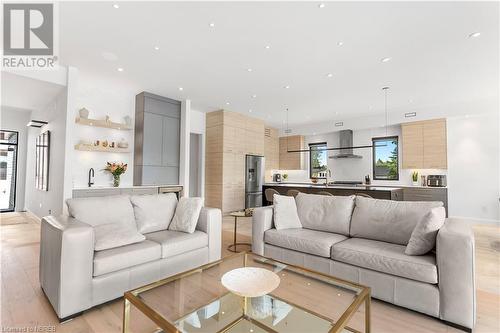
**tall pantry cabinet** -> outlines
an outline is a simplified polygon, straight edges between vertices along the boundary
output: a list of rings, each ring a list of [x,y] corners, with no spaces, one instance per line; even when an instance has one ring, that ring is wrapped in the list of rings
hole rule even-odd
[[[221,110],[206,114],[206,137],[205,206],[220,208],[223,213],[243,209],[245,205],[245,154],[264,156],[264,122],[235,112]]]

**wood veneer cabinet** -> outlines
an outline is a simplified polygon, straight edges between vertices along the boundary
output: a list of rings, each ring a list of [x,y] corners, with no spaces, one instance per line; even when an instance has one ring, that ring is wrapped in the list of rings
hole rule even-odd
[[[235,112],[222,110],[208,113],[206,117],[206,172],[205,201],[207,206],[219,208],[225,213],[244,208],[245,204],[245,155],[249,154],[256,155],[264,155],[264,122],[258,119],[249,117]]]
[[[447,140],[446,119],[437,119],[433,120],[415,122],[402,124],[402,169],[447,169]]]
[[[272,170],[276,170],[279,169],[279,133],[278,129],[270,127],[265,127],[264,144],[265,168],[265,181],[268,182],[272,181]]]
[[[300,170],[304,169],[303,157],[303,153],[291,153],[287,151],[304,149],[304,136],[300,135],[295,135],[293,136],[287,136],[279,138],[279,169],[284,170]]]

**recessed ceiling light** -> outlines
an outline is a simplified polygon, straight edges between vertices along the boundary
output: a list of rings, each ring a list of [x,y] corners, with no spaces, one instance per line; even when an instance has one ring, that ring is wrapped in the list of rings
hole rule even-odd
[[[368,108],[370,109],[368,110],[372,110],[373,108],[374,107],[370,105]]]
[[[214,26],[215,28],[215,23],[213,22],[212,21],[209,25],[209,27],[213,28]]]
[[[333,77],[333,74],[332,73],[328,73],[327,76],[329,78]]]
[[[334,115],[338,115],[338,111],[334,113],[336,114]]]
[[[256,98],[257,96],[255,93],[253,96],[252,94],[252,98]]]
[[[475,38],[480,36],[482,34],[479,32],[474,32],[470,34],[467,36],[470,38]]]
[[[338,46],[343,46],[344,42],[340,41],[338,42],[337,43]]]
[[[325,4],[323,3],[321,3],[317,6],[320,8],[324,8],[325,6]]]
[[[230,105],[230,102],[227,102],[224,104],[229,105]]]
[[[119,4],[115,3],[114,5],[113,3],[113,8],[118,9],[120,7]]]
[[[156,50],[159,50],[161,48],[158,46],[154,46],[155,51]]]
[[[184,88],[183,87],[179,87],[178,89],[179,91],[183,91]]]
[[[413,99],[409,99],[408,101],[410,104],[413,103]]]
[[[270,45],[266,45],[265,48],[266,49],[270,49],[271,46]]]
[[[381,61],[381,62],[385,63],[390,61],[393,59],[390,57],[384,57],[386,58],[382,58]]]
[[[252,113],[252,109],[249,109],[248,112],[251,113]]]
[[[248,72],[252,72],[253,71],[252,68],[248,68],[247,70]]]
[[[120,67],[121,68],[117,68],[117,71],[122,72],[124,71],[124,69]]]
[[[290,87],[291,86],[287,85],[283,87],[286,89],[289,89]]]

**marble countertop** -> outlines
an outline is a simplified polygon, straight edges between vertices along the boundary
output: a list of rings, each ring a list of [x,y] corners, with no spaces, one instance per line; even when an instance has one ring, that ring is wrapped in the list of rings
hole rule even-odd
[[[91,187],[86,186],[84,187],[74,187],[73,190],[91,190],[112,189],[122,189],[143,188],[156,188],[175,187],[182,187],[182,185],[144,185],[136,186],[132,185],[128,186],[123,186],[115,187],[107,185],[94,185]]]
[[[384,185],[374,184],[370,185],[360,184],[349,186],[350,185],[328,185],[328,188],[336,188],[340,187],[351,188],[361,188],[361,189],[370,187],[372,188],[376,187],[377,188],[390,188],[394,189],[407,188],[430,189],[445,189],[448,187],[439,187],[425,186],[417,185],[419,186],[407,185],[401,185],[397,184],[393,185]],[[319,184],[320,183],[316,184],[309,182],[268,182],[264,185],[271,186],[277,186],[283,184],[289,186],[307,185],[311,185],[315,187],[320,187],[325,188],[325,185],[323,183]]]

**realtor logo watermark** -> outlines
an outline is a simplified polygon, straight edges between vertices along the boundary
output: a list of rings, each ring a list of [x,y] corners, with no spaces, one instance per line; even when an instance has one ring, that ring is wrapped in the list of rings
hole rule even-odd
[[[54,3],[3,3],[3,53],[2,64],[3,68],[22,69],[54,69],[57,60],[56,49]]]

